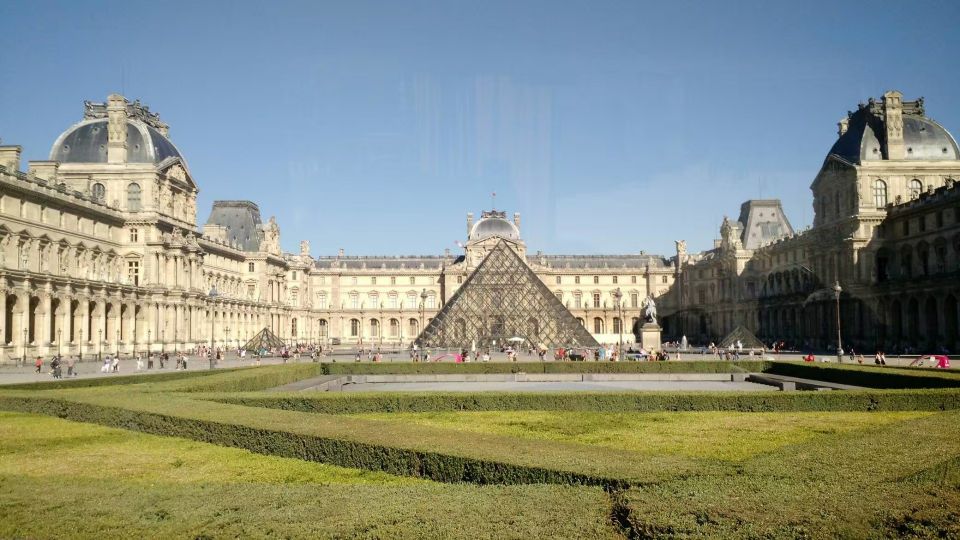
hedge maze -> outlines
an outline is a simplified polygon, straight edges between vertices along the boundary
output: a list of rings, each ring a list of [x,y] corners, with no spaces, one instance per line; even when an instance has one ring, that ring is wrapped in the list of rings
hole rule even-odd
[[[0,467],[0,499],[28,502],[58,484],[63,504],[77,509],[75,536],[118,536],[142,528],[147,536],[491,537],[678,537],[955,537],[960,534],[960,373],[915,369],[758,362],[675,362],[667,363],[391,364],[304,364],[0,386],[0,427],[15,425],[0,453],[29,464],[40,427],[55,423],[123,438],[183,445],[183,452],[217,453],[220,464],[239,459],[249,469],[286,467],[295,476],[365,477],[363,486],[343,481],[226,483],[199,464],[192,483],[158,482],[145,486],[132,480],[137,500],[174,511],[177,527],[116,494],[117,514],[92,512],[91,490],[118,490],[112,479],[87,470],[80,478],[29,476]],[[783,392],[463,393],[339,393],[270,391],[291,382],[326,375],[441,373],[509,373],[521,370],[531,373],[764,372],[861,386],[864,390]],[[48,536],[46,526],[25,517],[18,504],[0,505],[0,537]],[[60,460],[84,460],[80,435],[58,438]],[[210,496],[244,501],[231,506]],[[178,500],[198,497],[189,509]],[[161,467],[183,459],[171,454]],[[350,508],[333,507],[331,501],[346,501]],[[624,437],[621,424],[630,424],[630,437]],[[123,443],[123,457],[136,445]]]

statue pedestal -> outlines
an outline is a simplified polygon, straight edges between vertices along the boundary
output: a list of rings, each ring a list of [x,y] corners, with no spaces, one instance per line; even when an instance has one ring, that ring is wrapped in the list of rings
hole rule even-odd
[[[641,346],[647,351],[659,351],[661,348],[661,328],[657,323],[649,322],[642,325],[640,330]]]

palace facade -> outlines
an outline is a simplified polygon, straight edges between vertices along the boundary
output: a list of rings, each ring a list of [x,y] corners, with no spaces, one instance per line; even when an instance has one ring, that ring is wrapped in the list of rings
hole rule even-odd
[[[960,148],[947,130],[926,115],[924,100],[903,101],[901,93],[892,91],[858,106],[838,123],[838,137],[811,186],[815,218],[811,228],[795,234],[776,201],[747,201],[736,222],[725,218],[713,250],[688,255],[683,242],[677,242],[677,282],[667,296],[666,334],[699,342],[715,341],[742,325],[768,343],[782,340],[797,348],[836,349],[839,341],[858,350],[920,351],[959,350],[960,243]]]
[[[218,346],[239,346],[266,327],[289,343],[365,346],[400,346],[410,344],[496,243],[504,240],[600,342],[632,341],[644,297],[665,295],[677,274],[674,261],[648,254],[592,256],[529,254],[520,232],[520,216],[494,210],[467,215],[464,253],[421,256],[349,256],[342,250],[335,256],[312,257],[308,241],[301,241],[298,254],[281,251],[279,226],[274,217],[263,223],[258,206],[250,201],[216,201],[204,226],[197,225],[196,199],[199,188],[183,155],[170,139],[169,126],[142,104],[111,94],[105,103],[85,102],[83,119],[63,132],[53,144],[48,161],[30,161],[23,172],[20,146],[0,146],[0,361],[49,354],[89,355],[184,349],[213,342]]]

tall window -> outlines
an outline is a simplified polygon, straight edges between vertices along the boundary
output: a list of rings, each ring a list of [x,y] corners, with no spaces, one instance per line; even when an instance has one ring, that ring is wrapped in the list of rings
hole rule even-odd
[[[379,307],[379,298],[377,293],[371,293],[368,297],[368,306],[375,308]]]
[[[396,293],[390,293],[388,296],[388,300],[387,307],[391,309],[396,309],[398,306],[398,301],[397,303],[398,298]]]
[[[620,333],[621,331],[621,322],[619,317],[614,317],[613,320],[613,333]]]
[[[581,308],[582,306],[582,297],[581,293],[575,293],[574,296],[574,304],[576,308]]]
[[[92,187],[92,195],[93,199],[102,202],[105,198],[105,186],[100,183],[95,183]]]
[[[601,318],[597,317],[595,318],[594,319],[594,334],[602,334],[603,332],[603,321]]]
[[[129,238],[132,243],[138,242],[138,229],[134,228],[130,228],[132,229],[129,229]]]
[[[129,283],[135,286],[139,286],[139,261],[128,261],[127,265],[128,269],[128,279]]]
[[[350,296],[351,308],[353,309],[357,309],[360,307],[359,304],[359,297],[356,293],[352,293]]]
[[[356,319],[351,319],[350,324],[350,337],[358,337],[360,330],[360,321]]]
[[[255,298],[256,289],[256,285],[252,283],[251,283],[247,285],[247,296],[250,300]]]
[[[328,301],[326,293],[322,292],[318,294],[318,307],[321,309],[326,309],[328,306]]]
[[[593,276],[593,283],[595,284],[599,284],[599,276]]]
[[[921,181],[917,179],[912,179],[909,184],[909,194],[911,199],[915,199],[919,197],[923,189],[923,186]]]
[[[416,294],[411,293],[406,296],[406,309],[416,309],[417,307]]]
[[[874,183],[874,195],[875,207],[879,209],[887,206],[887,185],[883,180],[877,179]]]
[[[399,330],[400,324],[399,320],[391,318],[389,323],[390,327],[390,337],[395,338],[399,336]]]
[[[292,318],[291,321],[291,336],[296,337],[297,335],[297,318]]]
[[[249,262],[248,265],[248,271],[250,272],[254,272],[255,270],[255,263],[251,262]]]
[[[633,308],[638,308],[638,293],[631,293],[630,296],[630,307]]]
[[[427,297],[426,302],[426,307],[427,309],[431,309],[435,308],[436,302],[436,297],[432,294],[431,294]]]
[[[294,271],[292,273],[292,280],[296,281],[297,279],[297,273],[298,272]]]
[[[129,211],[141,211],[141,187],[136,183],[130,183],[127,187],[127,207]]]
[[[594,293],[593,296],[593,307],[598,308],[600,307],[600,293]]]
[[[376,319],[370,319],[370,334],[372,338],[378,338],[380,333],[379,330],[379,321]]]
[[[326,320],[325,319],[321,319],[320,321],[319,319],[319,326],[320,336],[325,338],[328,334],[328,325]]]

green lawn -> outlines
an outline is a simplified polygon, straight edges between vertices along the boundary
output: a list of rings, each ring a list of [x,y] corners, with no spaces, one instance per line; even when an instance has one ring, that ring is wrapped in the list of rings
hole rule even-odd
[[[229,538],[244,537],[435,538],[602,538],[615,536],[609,519],[610,499],[598,488],[536,485],[526,486],[477,486],[466,484],[444,484],[270,456],[171,437],[161,437],[28,414],[0,413],[0,538],[132,538]]]
[[[292,365],[185,375],[165,379],[114,378],[108,383],[59,384],[0,389],[0,409],[16,412],[0,412],[0,538],[235,538],[239,537],[416,538],[960,538],[960,406],[949,375],[929,378],[921,371],[816,367],[827,378],[857,378],[904,391],[653,394],[459,394],[306,396],[262,391],[323,371],[315,365]]]
[[[449,429],[466,432],[495,434],[530,439],[540,439],[621,449],[655,455],[679,455],[694,458],[741,460],[788,445],[809,441],[815,437],[823,437],[923,417],[933,413],[923,412],[886,412],[882,413],[838,412],[749,413],[707,412],[623,413],[549,411],[467,411],[428,413],[381,413],[353,415],[361,418]]]

